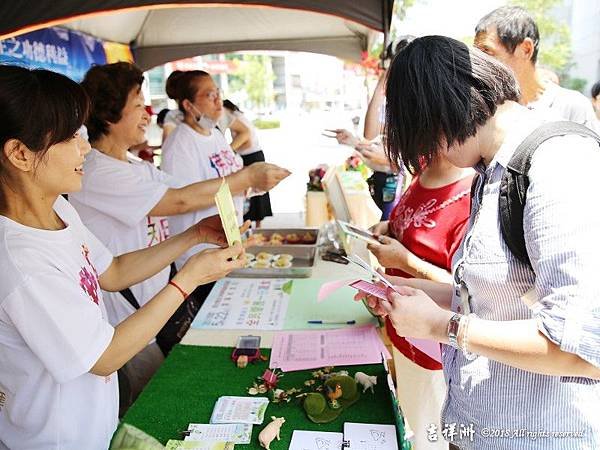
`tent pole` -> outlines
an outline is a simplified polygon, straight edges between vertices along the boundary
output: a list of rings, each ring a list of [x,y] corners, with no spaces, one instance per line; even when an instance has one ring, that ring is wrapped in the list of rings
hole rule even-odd
[[[390,28],[391,11],[393,7],[394,0],[384,0],[381,2],[382,6],[383,30],[383,47],[382,51],[380,55],[381,63],[382,68],[383,66],[383,62],[388,44]]]

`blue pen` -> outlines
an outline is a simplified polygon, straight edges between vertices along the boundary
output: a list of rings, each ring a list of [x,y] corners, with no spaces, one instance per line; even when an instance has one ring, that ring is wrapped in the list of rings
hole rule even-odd
[[[308,320],[307,323],[310,324],[342,324],[353,325],[357,322],[355,320],[343,321],[320,320],[319,320]]]

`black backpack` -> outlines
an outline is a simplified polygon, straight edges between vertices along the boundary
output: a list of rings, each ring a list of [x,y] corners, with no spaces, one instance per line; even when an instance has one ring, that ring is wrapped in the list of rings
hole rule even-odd
[[[528,175],[533,154],[542,143],[553,137],[573,134],[593,138],[600,144],[600,136],[585,126],[577,123],[566,121],[550,122],[543,124],[534,130],[518,147],[509,162],[500,184],[499,201],[499,211],[502,236],[509,249],[517,259],[531,267],[525,244],[523,224],[523,215],[529,181]]]

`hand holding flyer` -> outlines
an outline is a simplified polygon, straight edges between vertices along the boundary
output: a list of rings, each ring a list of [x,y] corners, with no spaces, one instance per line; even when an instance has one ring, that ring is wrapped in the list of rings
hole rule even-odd
[[[235,242],[241,242],[242,241],[239,229],[236,212],[232,196],[227,182],[223,179],[223,183],[215,195],[215,201],[226,237],[229,246],[233,246]]]
[[[341,220],[337,220],[338,225],[344,233],[358,239],[360,239],[368,243],[377,245],[381,243],[375,235],[369,231],[353,225],[347,222]]]

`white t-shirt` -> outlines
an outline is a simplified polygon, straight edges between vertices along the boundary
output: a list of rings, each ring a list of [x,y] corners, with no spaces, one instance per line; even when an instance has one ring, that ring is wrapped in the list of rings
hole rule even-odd
[[[238,120],[250,130],[250,147],[236,152],[240,155],[248,155],[261,150],[256,129],[254,125],[244,116],[244,114],[238,111],[233,112],[224,107],[224,112],[219,121],[219,126],[222,132],[229,128],[234,121]],[[238,135],[232,128],[230,130],[233,140]]]
[[[172,177],[156,168],[150,163],[128,154],[129,162],[122,161],[94,149],[86,156],[82,191],[70,194],[69,199],[79,214],[83,222],[114,255],[118,255],[152,246],[167,239],[169,235],[169,226],[167,218],[147,216],[149,212],[161,199],[170,187],[179,187]],[[169,266],[156,275],[129,288],[141,307],[152,298],[168,283]],[[119,292],[105,292],[103,292],[110,323],[115,326],[136,311]]]
[[[167,138],[162,149],[162,169],[173,176],[177,181],[189,184],[227,176],[242,169],[243,163],[240,156],[235,154],[219,130],[214,129],[209,137],[199,134],[186,124],[182,122]],[[173,233],[180,233],[204,218],[218,213],[215,205],[206,209],[170,217],[169,224]],[[176,261],[177,268],[180,269],[190,256],[202,250],[213,246],[203,244],[194,247],[189,250]],[[233,200],[238,214],[238,222],[242,223],[244,195],[236,195]]]
[[[107,320],[98,278],[112,263],[112,255],[81,222],[76,211],[60,196],[53,207],[67,227],[57,232],[26,227],[0,215],[0,448],[21,449],[106,450],[117,424],[118,408],[117,373],[104,378],[88,372],[110,344],[114,331]]]
[[[577,91],[564,88],[550,82],[545,85],[546,88],[541,96],[536,100],[528,104],[527,108],[543,112],[545,109],[551,113],[545,117],[554,120],[569,120],[586,126],[600,134],[600,127],[592,106],[590,102],[584,95]]]
[[[176,110],[169,110],[169,111],[165,116],[164,120],[164,124],[171,125],[175,127],[179,125],[183,122],[184,118],[184,113],[178,109]]]

